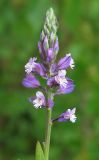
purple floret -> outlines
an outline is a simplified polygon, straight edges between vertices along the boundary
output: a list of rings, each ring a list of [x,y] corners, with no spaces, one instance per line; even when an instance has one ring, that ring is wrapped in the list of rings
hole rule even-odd
[[[71,54],[67,54],[65,57],[61,58],[59,62],[58,61],[58,66],[57,66],[59,70],[67,69],[67,68],[71,67],[73,70],[74,66],[74,61],[72,57],[71,58]]]
[[[36,88],[40,87],[40,83],[35,77],[35,76],[30,73],[31,74],[26,74],[26,76],[23,80],[22,83],[25,87],[30,88]]]

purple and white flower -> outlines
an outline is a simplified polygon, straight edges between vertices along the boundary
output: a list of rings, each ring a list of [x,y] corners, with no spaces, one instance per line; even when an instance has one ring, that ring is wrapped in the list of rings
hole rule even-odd
[[[36,92],[36,97],[34,98],[32,102],[35,108],[38,109],[36,108],[41,108],[46,105],[46,102],[45,97],[43,93],[39,91]]]
[[[67,83],[67,81],[65,75],[66,77],[66,71],[64,70],[59,70],[57,75],[48,79],[47,84],[47,85],[51,87],[54,86],[59,85],[61,87],[66,87]]]
[[[38,59],[34,57],[32,58],[30,58],[29,61],[25,66],[25,72],[28,74],[32,72],[34,72],[42,76],[42,77],[46,77],[46,70],[44,66],[43,65],[43,64],[38,63],[34,62]]]
[[[32,58],[30,58],[29,61],[25,66],[25,72],[28,74],[32,72],[36,65],[36,62],[34,62],[38,59],[34,57]]]
[[[33,104],[36,109],[39,108],[46,107],[51,108],[55,105],[54,104],[53,100],[49,98],[50,99],[46,100],[44,95],[41,91],[37,91],[36,94],[36,96],[32,97],[29,98],[29,101]]]
[[[49,78],[47,81],[47,85],[50,87],[57,87],[57,92],[56,90],[55,95],[60,94],[67,94],[71,93],[74,89],[75,86],[73,82],[70,78],[66,77],[65,76],[65,72],[61,73],[58,73],[60,74],[54,77]]]
[[[67,83],[66,82],[66,87],[61,86],[63,87],[59,87],[59,88],[56,93],[57,94],[67,94],[71,93],[74,89],[75,86],[73,82],[70,78],[66,77]]]
[[[58,73],[59,74],[55,76],[55,82],[56,80],[57,84],[61,85],[59,86],[62,87],[66,88],[67,82],[65,75],[66,77],[66,70],[59,70]]]
[[[75,114],[76,110],[76,108],[72,108],[74,109],[69,109],[65,112],[60,115],[58,119],[59,122],[63,122],[69,120],[73,123],[75,123],[75,122],[77,118]]]

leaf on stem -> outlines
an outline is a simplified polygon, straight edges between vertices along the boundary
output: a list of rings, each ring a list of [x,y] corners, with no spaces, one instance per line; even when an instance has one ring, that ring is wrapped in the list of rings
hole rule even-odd
[[[35,160],[45,160],[43,151],[39,141],[38,141],[36,145],[36,151],[35,156]]]

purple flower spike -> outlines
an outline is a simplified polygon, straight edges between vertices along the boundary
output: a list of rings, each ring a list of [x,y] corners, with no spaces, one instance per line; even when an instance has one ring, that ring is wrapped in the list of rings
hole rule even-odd
[[[23,79],[22,83],[25,87],[30,88],[38,88],[40,86],[40,82],[35,78],[35,76],[30,73],[31,74],[27,74],[25,78]]]
[[[58,69],[61,69],[59,70],[64,69],[70,68],[69,67],[73,69],[74,67],[74,62],[73,58],[72,58],[70,53],[68,54],[64,57],[61,59],[60,60],[58,64]]]
[[[54,14],[54,12],[52,8],[51,8],[47,11],[44,26],[44,27],[41,33],[39,42],[38,43],[38,48],[40,53],[41,61],[42,62],[36,62],[37,58],[34,57],[29,59],[28,63],[25,66],[26,77],[23,79],[22,83],[25,87],[30,88],[37,88],[43,91],[37,91],[35,96],[34,97],[30,97],[29,100],[34,106],[36,109],[39,108],[45,108],[50,111],[54,105],[54,96],[61,94],[67,94],[71,93],[74,89],[74,84],[72,80],[67,77],[67,69],[69,68],[73,69],[75,65],[74,66],[74,61],[70,53],[65,55],[65,56],[58,61],[58,64],[56,60],[57,59],[57,55],[59,51],[59,43],[57,33],[58,25],[57,20]],[[74,123],[76,121],[76,117],[75,114],[76,108],[72,108],[74,109],[69,109],[65,112],[61,114],[58,118],[52,120],[52,122],[57,121],[59,121],[60,122],[69,120]],[[43,77],[43,80],[44,78],[46,82],[40,84],[40,83],[36,78],[36,76],[40,77],[41,81]]]
[[[71,93],[74,89],[75,85],[74,85],[72,80],[66,77],[67,81],[66,87],[60,87],[57,92],[56,94],[67,94]]]
[[[76,110],[76,108],[72,108],[74,109],[68,109],[66,112],[62,113],[58,119],[59,122],[63,122],[69,120],[73,123],[75,123],[75,122],[77,118],[75,114]]]
[[[45,97],[43,93],[39,91],[36,92],[36,97],[34,97],[30,98],[30,100],[33,104],[36,109],[39,108],[43,108],[41,107],[46,106],[46,102]]]

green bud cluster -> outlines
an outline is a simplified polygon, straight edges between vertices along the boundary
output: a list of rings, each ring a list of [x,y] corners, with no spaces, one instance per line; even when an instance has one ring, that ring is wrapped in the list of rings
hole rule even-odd
[[[55,40],[57,36],[56,37],[56,33],[58,28],[58,23],[56,17],[52,8],[50,8],[46,13],[45,21],[43,30],[42,31],[41,36],[41,40],[43,40],[45,36],[47,36],[49,40],[50,38],[50,42],[51,41]]]

